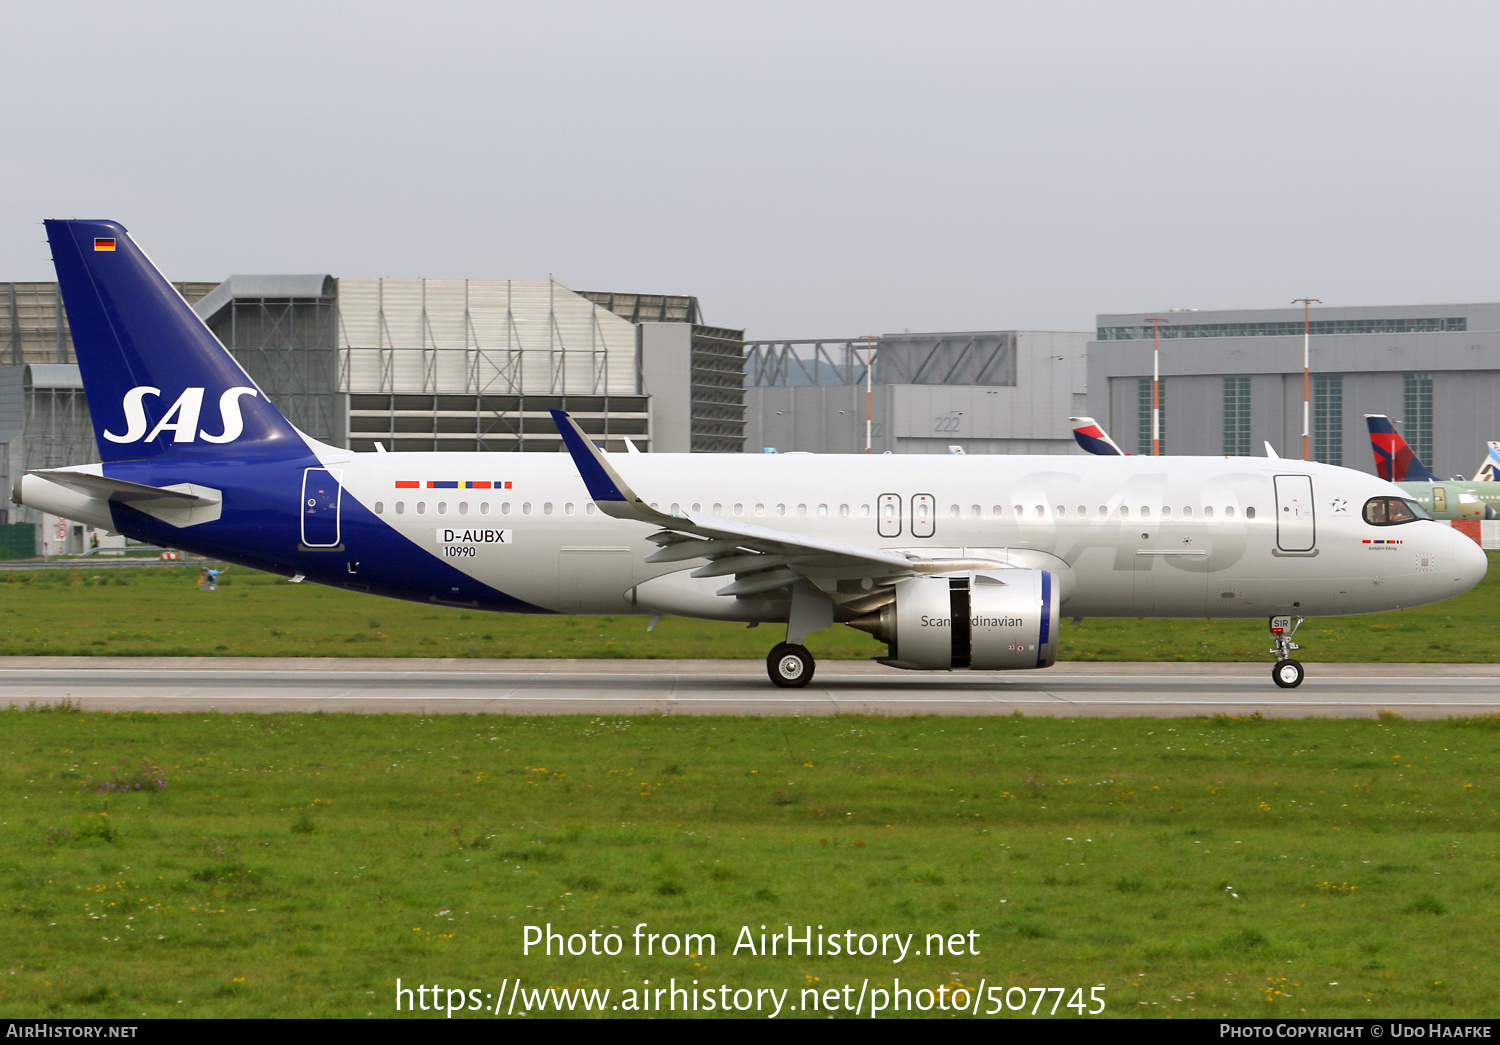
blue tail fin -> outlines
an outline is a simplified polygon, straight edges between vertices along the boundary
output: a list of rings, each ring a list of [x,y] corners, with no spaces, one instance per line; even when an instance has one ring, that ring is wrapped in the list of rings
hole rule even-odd
[[[306,454],[308,444],[266,397],[117,222],[49,219],[45,223],[102,461],[109,462],[152,458],[160,454],[238,459]]]

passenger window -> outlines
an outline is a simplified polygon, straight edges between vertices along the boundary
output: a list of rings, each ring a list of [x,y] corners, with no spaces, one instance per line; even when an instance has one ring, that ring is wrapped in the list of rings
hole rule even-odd
[[[1224,514],[1226,518],[1233,518],[1235,515],[1235,508],[1232,506],[1226,506],[1224,510]]]
[[[489,502],[481,502],[479,506],[479,514],[484,515],[488,515],[490,510],[490,506]]]
[[[870,513],[870,505],[866,504],[862,504],[860,510],[861,516],[867,517]]]
[[[462,515],[468,513],[469,505],[466,501],[464,502],[460,502],[458,506],[458,512]]]
[[[734,515],[739,516],[743,514],[743,503],[736,503],[733,508]]]
[[[950,518],[958,518],[960,515],[960,509],[959,505],[955,504],[950,506]]]
[[[530,502],[524,502],[521,507],[521,511],[523,515],[531,515],[532,506]],[[653,509],[656,505],[652,505]]]
[[[839,508],[839,513],[840,517],[848,517],[850,514],[850,506],[846,504],[841,504]]]
[[[1214,509],[1210,506],[1205,506],[1203,513],[1205,519],[1212,519],[1214,516]]]
[[[425,514],[426,510],[426,502],[418,502],[416,506],[416,510],[418,514]]]
[[[1255,507],[1251,506],[1245,508],[1245,518],[1250,519],[1254,519],[1256,516],[1256,512]]]
[[[508,515],[511,510],[511,504],[508,502],[503,502],[500,507],[500,513],[503,515]]]
[[[1185,506],[1183,509],[1183,518],[1191,518],[1193,513],[1191,506]]]
[[[377,501],[374,506],[374,510],[377,515],[383,514],[383,502]]]
[[[404,502],[397,501],[395,506],[395,510],[397,514],[404,514],[405,506]]]
[[[1128,519],[1130,515],[1129,507],[1122,505],[1120,509],[1120,518],[1124,519]]]
[[[569,502],[564,505],[564,511],[566,515],[570,516],[574,514],[574,503]],[[461,505],[461,509],[467,507]]]
[[[1171,508],[1168,506],[1163,506],[1161,514],[1161,518],[1171,518]]]
[[[438,502],[437,507],[437,514],[442,515],[446,514],[447,508],[447,502]]]
[[[596,506],[594,502],[588,502],[585,506],[585,512],[589,515],[594,515],[596,512]]]

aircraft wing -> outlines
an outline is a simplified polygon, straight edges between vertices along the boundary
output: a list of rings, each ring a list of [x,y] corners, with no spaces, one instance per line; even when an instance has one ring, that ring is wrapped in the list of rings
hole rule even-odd
[[[882,575],[922,572],[913,559],[898,552],[803,535],[696,512],[666,513],[654,508],[637,495],[565,411],[552,410],[553,418],[594,502],[605,515],[659,525],[660,531],[649,538],[662,547],[645,560],[652,563],[708,559],[709,563],[693,572],[692,577],[735,576],[735,580],[719,591],[720,595],[747,595],[763,593],[795,583],[805,569],[877,568]]]

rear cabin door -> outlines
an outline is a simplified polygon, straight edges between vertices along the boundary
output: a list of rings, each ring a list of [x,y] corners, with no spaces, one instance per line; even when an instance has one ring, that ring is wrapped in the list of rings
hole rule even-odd
[[[1309,552],[1315,549],[1315,524],[1312,481],[1309,475],[1278,475],[1274,477],[1277,506],[1277,545],[1282,552]]]
[[[301,512],[301,533],[303,546],[312,548],[337,546],[340,542],[341,473],[322,468],[306,468],[304,475]]]

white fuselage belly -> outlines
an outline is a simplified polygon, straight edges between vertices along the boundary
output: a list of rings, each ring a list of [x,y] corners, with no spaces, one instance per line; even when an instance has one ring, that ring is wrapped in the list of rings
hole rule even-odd
[[[1351,470],[1303,462],[1242,458],[721,455],[643,454],[609,458],[643,499],[664,511],[693,510],[782,530],[933,558],[968,557],[1065,562],[1064,612],[1075,616],[1258,617],[1278,612],[1329,615],[1371,612],[1435,601],[1455,594],[1461,535],[1432,521],[1382,527],[1367,524],[1360,513],[1367,498],[1401,494],[1393,485]],[[701,561],[646,564],[656,526],[599,514],[567,456],[534,454],[326,454],[325,465],[341,473],[344,490],[413,542],[480,581],[541,608],[576,613],[644,612],[628,594],[643,581],[703,565]],[[1309,477],[1312,506],[1278,504],[1277,475]],[[504,543],[475,539],[442,540],[439,529],[507,530]],[[432,488],[430,482],[510,482],[510,489]],[[700,615],[735,618],[734,597],[723,597],[723,614],[706,609]]]

